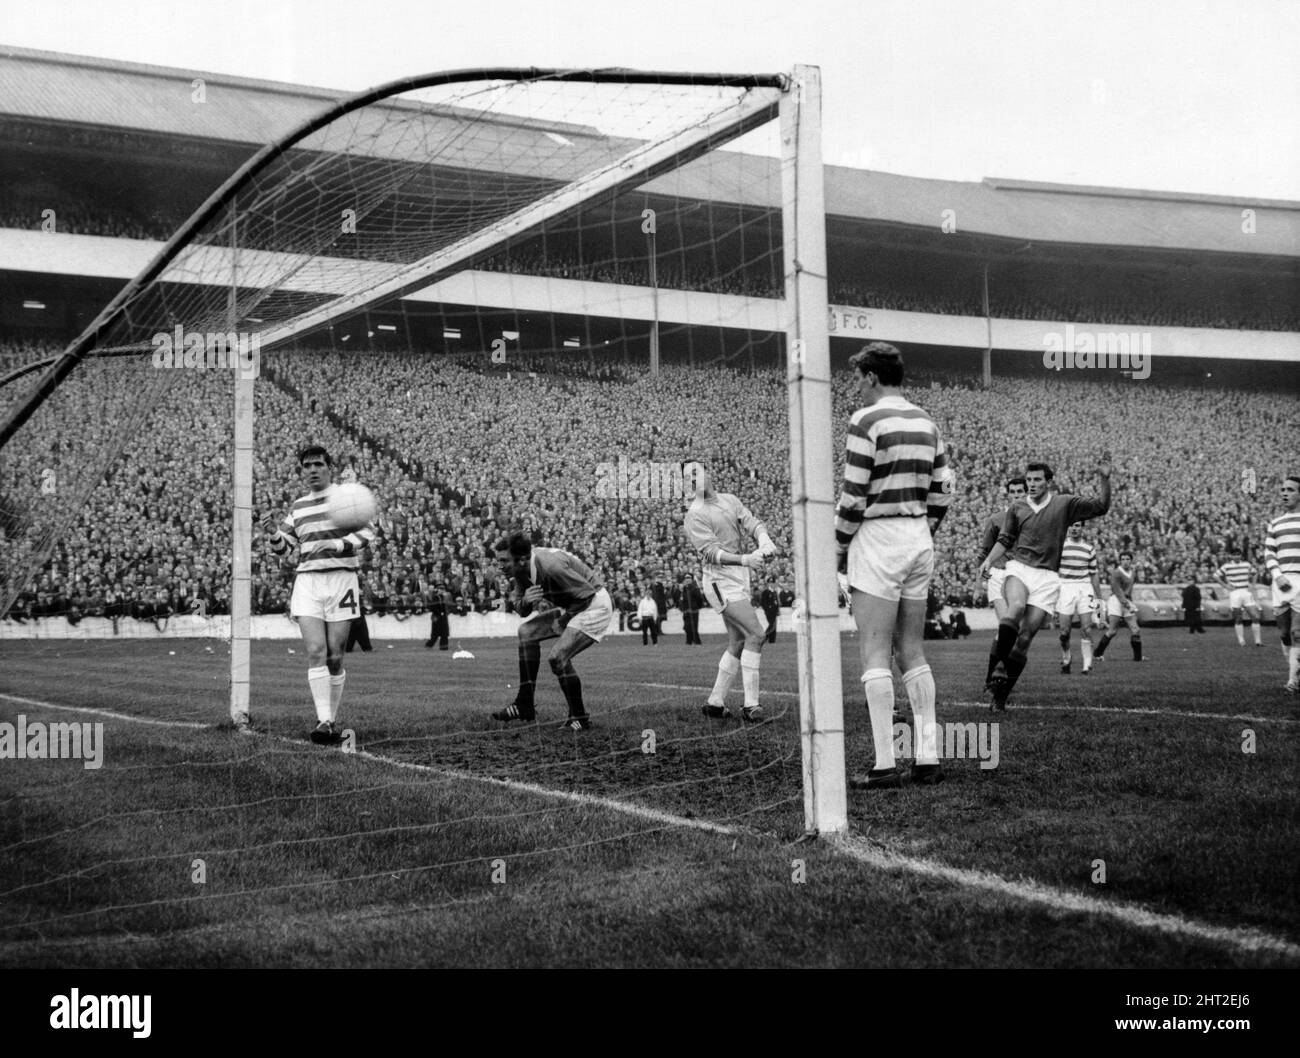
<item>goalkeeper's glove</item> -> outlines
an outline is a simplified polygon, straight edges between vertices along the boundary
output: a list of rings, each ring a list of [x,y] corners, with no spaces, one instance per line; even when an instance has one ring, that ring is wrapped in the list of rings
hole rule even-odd
[[[756,550],[741,556],[741,564],[746,567],[752,569],[760,568],[763,564],[766,557],[761,550]]]
[[[765,557],[769,557],[778,553],[778,547],[771,539],[765,529],[760,529],[757,538],[759,546],[757,551]]]

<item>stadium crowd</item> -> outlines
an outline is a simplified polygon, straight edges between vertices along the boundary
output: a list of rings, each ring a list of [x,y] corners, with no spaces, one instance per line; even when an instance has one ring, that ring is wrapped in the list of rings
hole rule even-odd
[[[266,354],[257,388],[254,519],[283,514],[301,491],[294,453],[311,439],[335,454],[335,481],[356,476],[384,501],[378,543],[367,557],[363,577],[368,610],[407,616],[444,605],[451,614],[509,608],[508,585],[495,565],[490,547],[506,528],[523,527],[541,542],[572,551],[602,573],[620,611],[631,614],[648,587],[663,609],[680,604],[683,580],[699,566],[680,529],[688,492],[665,496],[611,487],[620,458],[643,467],[706,462],[720,490],[736,492],[786,549],[790,546],[788,427],[783,373],[666,367],[658,379],[628,368],[583,378],[579,369],[502,371],[487,358],[295,351]],[[1092,492],[1094,465],[1109,451],[1115,461],[1113,510],[1084,532],[1109,564],[1122,549],[1135,552],[1139,582],[1207,581],[1220,562],[1246,548],[1260,570],[1263,528],[1273,511],[1274,473],[1285,461],[1294,403],[1288,396],[1053,376],[1038,379],[999,378],[990,392],[950,377],[907,391],[936,418],[952,453],[959,492],[937,539],[936,596],[957,606],[982,604],[977,577],[982,522],[1003,507],[1001,484],[1031,459],[1047,460],[1064,490]],[[42,407],[0,465],[0,549],[6,581],[36,559],[41,570],[7,615],[15,621],[56,614],[162,621],[173,614],[229,612],[231,377],[217,372],[161,372],[115,360],[87,365]],[[263,543],[254,541],[253,612],[284,612],[292,576]],[[838,374],[834,393],[837,454],[853,407],[850,373]],[[788,551],[755,575],[755,590],[793,588]],[[1254,471],[1258,494],[1243,493],[1243,471]]]

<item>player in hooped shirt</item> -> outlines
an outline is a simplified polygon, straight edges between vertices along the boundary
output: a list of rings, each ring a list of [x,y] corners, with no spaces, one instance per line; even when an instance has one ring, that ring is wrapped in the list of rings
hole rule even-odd
[[[1059,565],[1069,525],[1107,513],[1110,505],[1110,466],[1107,461],[1098,467],[1101,497],[1095,500],[1076,495],[1063,495],[1049,491],[1053,473],[1047,463],[1029,463],[1025,474],[1029,494],[1008,511],[998,542],[980,566],[981,578],[1004,556],[1008,557],[1004,593],[1008,606],[998,628],[998,663],[987,686],[993,693],[993,709],[1005,709],[1009,694],[1026,666],[1029,646],[1057,602],[1060,590]]]
[[[836,514],[836,546],[852,592],[852,612],[858,628],[863,685],[872,731],[876,762],[867,775],[849,780],[854,789],[887,790],[901,786],[893,745],[894,695],[892,664],[897,661],[913,716],[916,754],[910,777],[915,785],[932,785],[942,780],[937,733],[935,680],[924,655],[923,634],[928,592],[934,569],[933,537],[953,500],[954,480],[938,427],[926,412],[902,396],[904,368],[900,352],[888,343],[872,342],[850,358],[863,406],[853,413],[847,432],[844,480]]]
[[[326,449],[315,445],[302,448],[297,460],[309,492],[295,501],[288,515],[277,525],[270,517],[262,523],[272,548],[280,556],[296,546],[299,554],[289,612],[298,622],[308,660],[307,677],[318,721],[309,738],[316,744],[336,744],[340,738],[336,727],[346,676],[342,663],[353,620],[360,615],[359,552],[373,543],[376,534],[370,526],[346,534],[331,522],[326,511],[333,464]]]
[[[1278,627],[1288,662],[1288,678],[1284,689],[1293,694],[1300,693],[1300,645],[1295,641],[1300,629],[1300,475],[1290,475],[1282,482],[1281,493],[1284,511],[1268,523],[1265,542],[1265,560],[1272,587],[1272,601]]]
[[[1081,538],[1079,526],[1075,524],[1068,529],[1060,565],[1061,589],[1056,608],[1060,632],[1059,639],[1062,650],[1061,673],[1068,675],[1071,670],[1071,653],[1070,642],[1073,619],[1077,616],[1080,622],[1081,640],[1082,674],[1089,675],[1093,660],[1093,645],[1090,632],[1096,603],[1101,594],[1098,573],[1098,566],[1095,548]]]
[[[1259,608],[1256,603],[1250,587],[1256,570],[1249,560],[1249,548],[1245,548],[1242,555],[1223,563],[1216,572],[1216,580],[1228,588],[1235,633],[1239,646],[1245,647],[1243,616],[1249,618],[1252,628],[1253,640],[1256,647],[1262,646]]]

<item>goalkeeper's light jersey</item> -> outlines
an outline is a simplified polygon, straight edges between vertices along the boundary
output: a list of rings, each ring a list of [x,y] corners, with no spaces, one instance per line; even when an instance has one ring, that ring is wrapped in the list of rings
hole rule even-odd
[[[746,566],[722,565],[717,559],[720,552],[725,551],[734,554],[743,554],[752,549],[747,546],[745,533],[756,539],[762,524],[734,494],[718,493],[711,499],[695,498],[685,516],[684,529],[691,544],[702,556],[704,575],[713,579],[729,580],[738,583],[748,583],[750,571]]]
[[[296,569],[296,573],[327,572],[341,570],[354,571],[359,568],[359,551],[373,543],[376,534],[370,526],[344,535],[328,517],[326,507],[329,490],[311,493],[296,500],[288,514],[279,525],[281,535],[271,541],[272,549],[281,554],[296,543],[302,555]],[[319,557],[313,557],[316,548],[322,540],[344,539],[346,546],[343,553],[332,551]]]
[[[1232,590],[1249,589],[1254,570],[1250,563],[1239,559],[1225,563],[1219,567],[1218,573]]]
[[[1098,571],[1098,567],[1095,550],[1091,544],[1081,541],[1067,539],[1062,549],[1059,571],[1062,581],[1077,582],[1088,582]]]
[[[1266,566],[1271,580],[1280,573],[1290,579],[1300,574],[1300,511],[1281,514],[1268,523],[1265,544]]]

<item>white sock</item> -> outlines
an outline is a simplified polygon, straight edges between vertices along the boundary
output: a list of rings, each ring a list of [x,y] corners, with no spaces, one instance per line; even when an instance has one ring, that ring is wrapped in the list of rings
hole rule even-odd
[[[902,680],[913,711],[914,729],[916,733],[915,760],[918,765],[938,764],[939,760],[935,706],[936,690],[931,668],[927,663],[903,673]]]
[[[759,684],[759,676],[761,652],[744,649],[740,657],[744,703],[745,708],[758,706]]]
[[[307,677],[319,723],[330,721],[330,701],[331,697],[330,676],[328,668],[324,665],[307,669]]]
[[[1300,645],[1292,645],[1289,650],[1288,660],[1289,682],[1296,682],[1300,677]]]
[[[1089,635],[1083,635],[1081,643],[1081,652],[1083,660],[1083,667],[1084,671],[1088,671],[1091,667],[1093,659],[1093,645]]]
[[[1259,622],[1252,622],[1253,641],[1256,646],[1262,645],[1261,630],[1261,626]]]
[[[1240,646],[1245,646],[1244,626],[1240,623],[1236,623],[1234,627],[1237,640]]]
[[[714,687],[708,698],[709,704],[717,706],[725,706],[725,697],[731,686],[737,673],[740,669],[740,660],[729,652],[724,654],[719,662],[717,675]]]
[[[346,670],[339,674],[330,676],[330,714],[329,718],[331,722],[336,721],[338,717],[339,708],[346,678]]]
[[[865,670],[862,678],[871,723],[875,753],[874,770],[890,769],[895,766],[893,735],[894,692],[892,673],[887,669]]]

